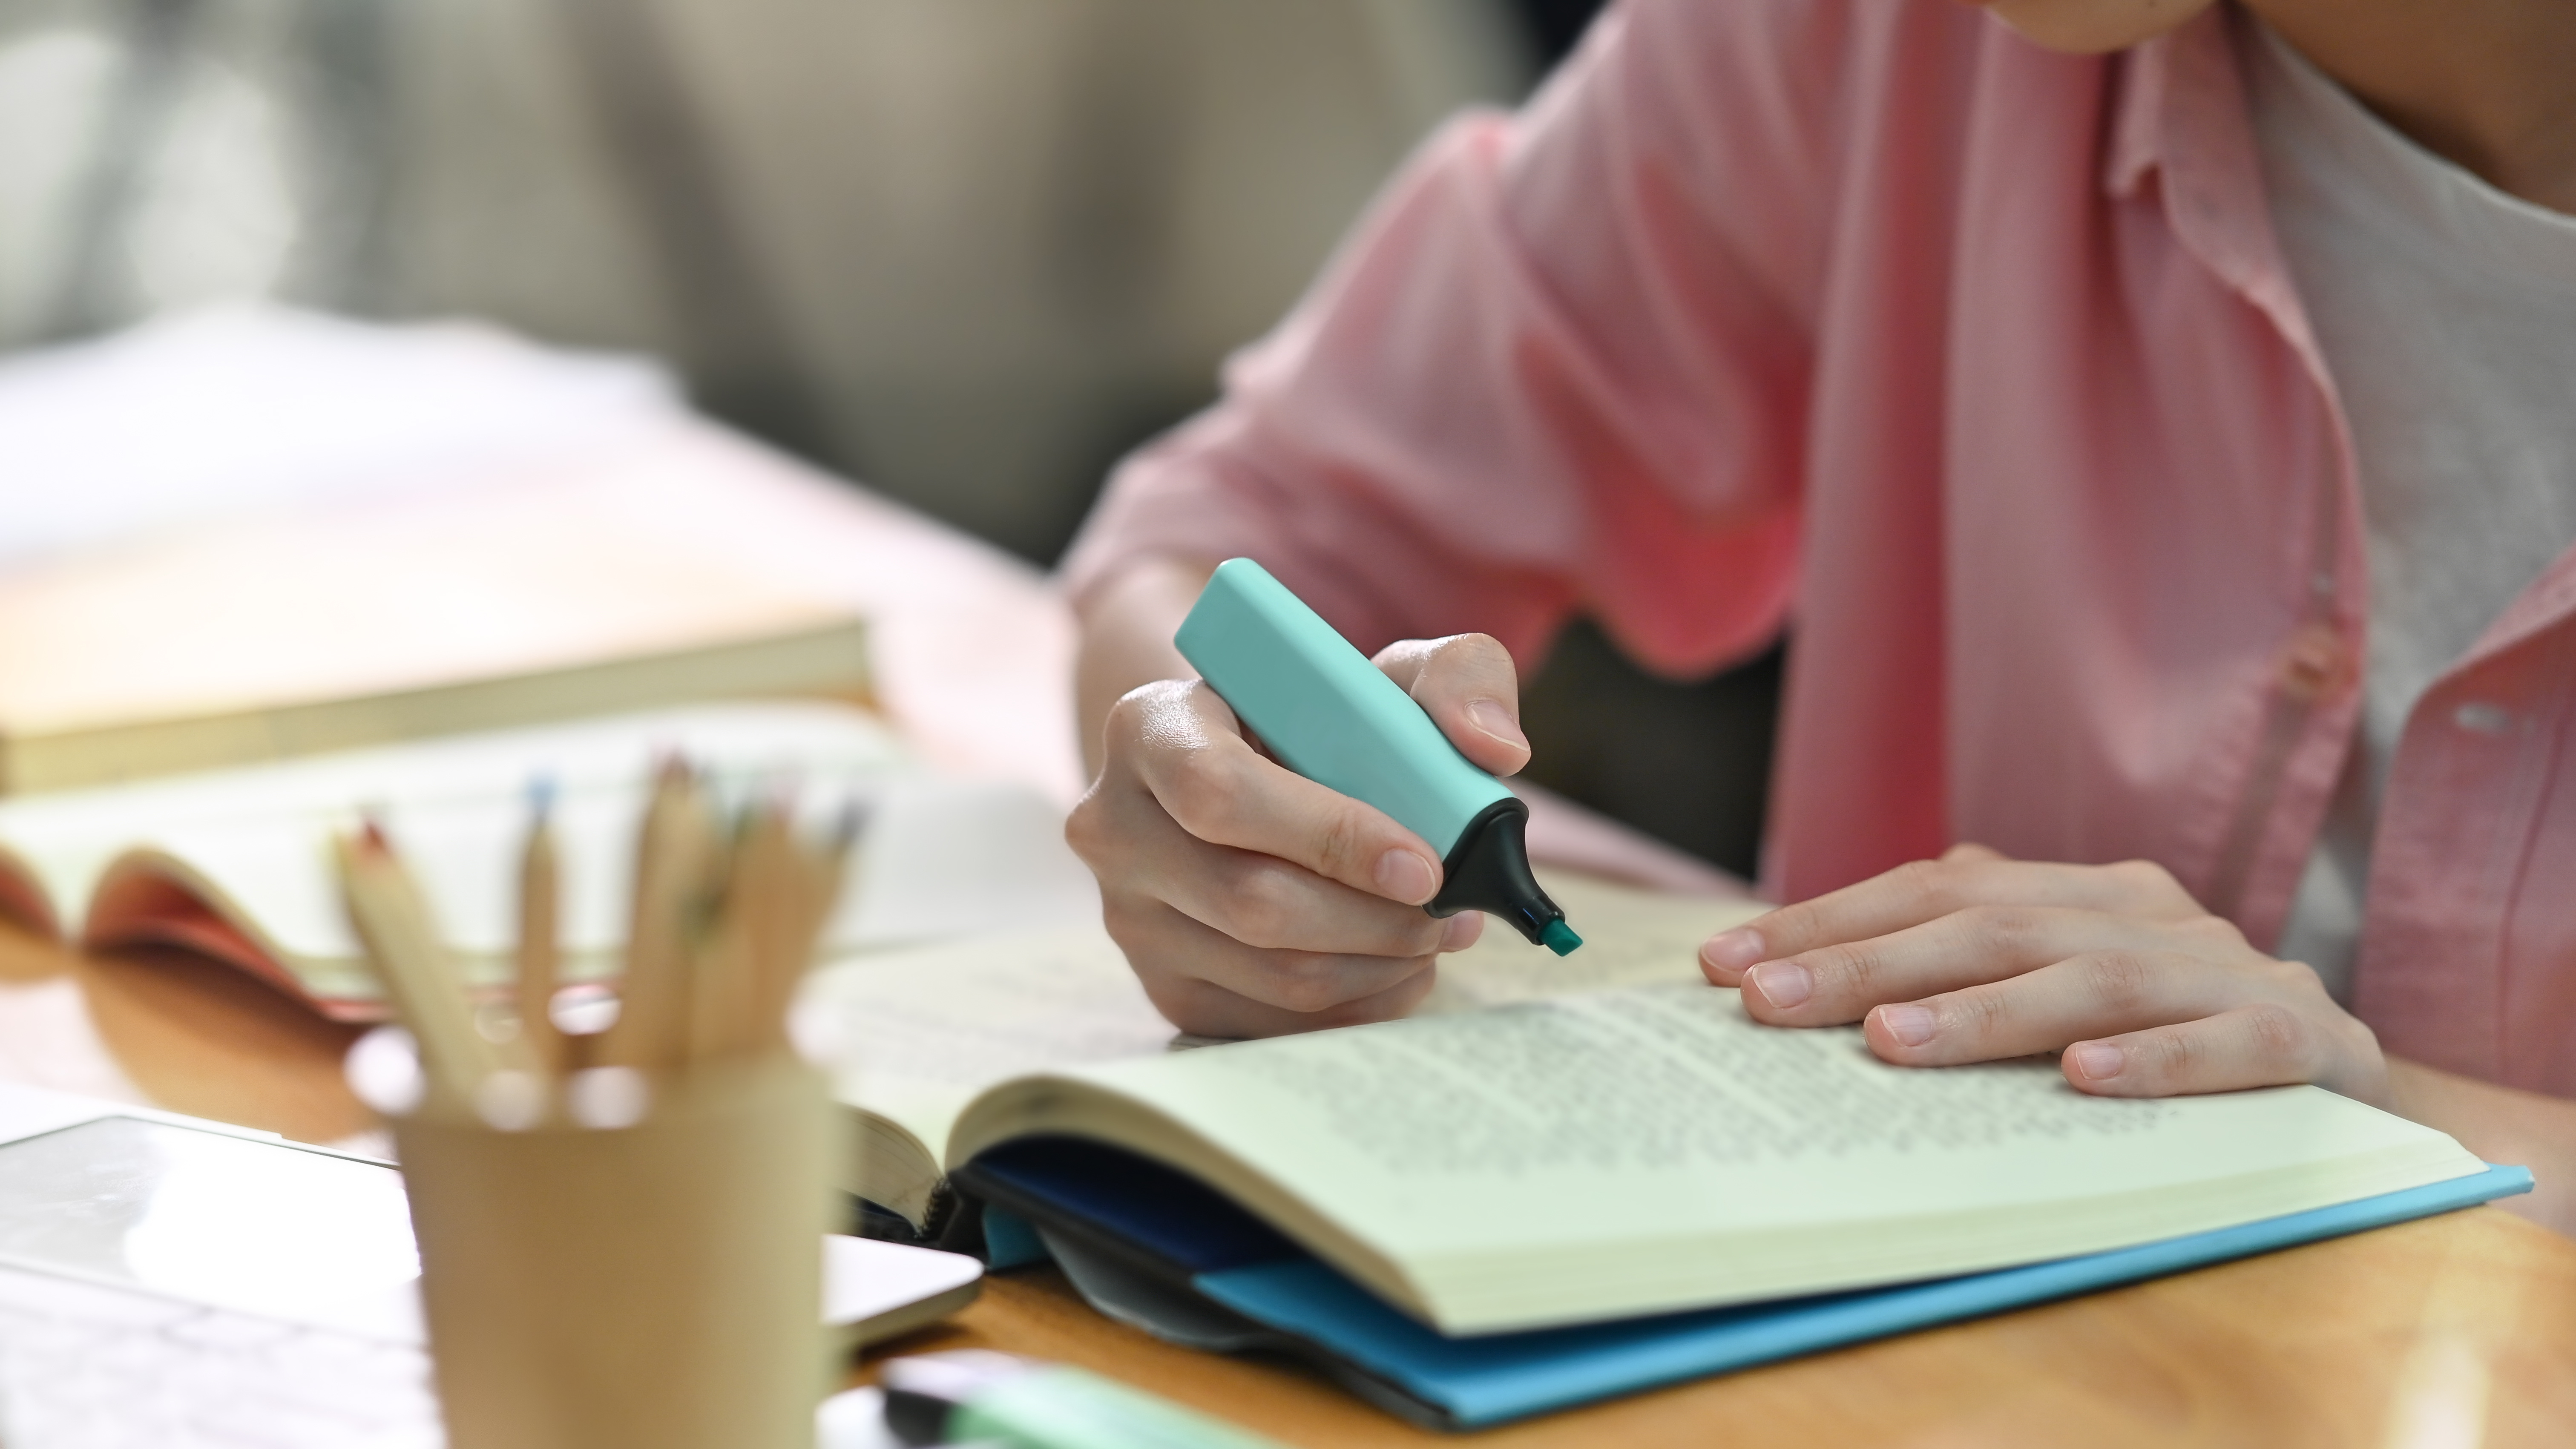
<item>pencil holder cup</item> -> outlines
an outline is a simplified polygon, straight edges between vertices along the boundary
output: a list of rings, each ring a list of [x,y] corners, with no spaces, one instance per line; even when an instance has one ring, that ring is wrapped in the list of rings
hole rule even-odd
[[[421,1258],[423,1297],[449,1445],[463,1449],[810,1449],[829,1356],[820,1324],[821,1235],[825,1233],[836,1136],[823,1077],[783,1053],[772,1059],[702,1065],[651,1083],[630,1074],[625,1097],[643,1112],[631,1125],[603,1128],[544,1122],[523,1131],[501,1131],[472,1118],[419,1114],[392,1123]]]

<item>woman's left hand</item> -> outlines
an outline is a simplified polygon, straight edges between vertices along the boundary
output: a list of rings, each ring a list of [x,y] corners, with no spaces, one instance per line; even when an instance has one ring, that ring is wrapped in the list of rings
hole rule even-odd
[[[1743,1006],[1757,1020],[1780,1026],[1826,1026],[1862,1020],[1871,1051],[1893,1064],[1935,1067],[2062,1050],[2061,1069],[2075,1088],[2099,1095],[2147,1097],[2310,1082],[2375,1105],[2387,1100],[2388,1069],[2372,1031],[2332,1001],[2313,969],[2255,951],[2233,924],[2208,913],[2161,867],[2145,862],[2084,866],[2015,861],[1983,847],[1965,845],[1836,892],[1772,912],[1703,945],[1700,964],[1713,984],[1743,987]]]

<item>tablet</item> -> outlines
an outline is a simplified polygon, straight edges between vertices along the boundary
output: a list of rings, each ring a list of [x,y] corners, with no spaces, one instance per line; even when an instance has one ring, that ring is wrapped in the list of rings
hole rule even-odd
[[[129,1116],[104,1116],[0,1144],[0,1263],[257,1315],[414,1343],[423,1339],[417,1289],[420,1267],[400,1175],[394,1166],[330,1150]],[[976,1296],[982,1265],[962,1255],[835,1235],[825,1237],[824,1323],[845,1346],[894,1336],[954,1311]]]

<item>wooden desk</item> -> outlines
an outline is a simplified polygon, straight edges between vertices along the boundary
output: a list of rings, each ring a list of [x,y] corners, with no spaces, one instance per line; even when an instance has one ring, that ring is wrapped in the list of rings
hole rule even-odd
[[[1855,1445],[1910,1449],[2024,1445],[2349,1445],[2391,1449],[2576,1443],[2576,1243],[2485,1208],[1713,1380],[1476,1435],[1466,1442],[1504,1446]],[[346,1140],[370,1125],[341,1082],[337,1060],[353,1036],[226,968],[171,952],[93,959],[0,929],[0,1076],[70,1090],[138,1093],[165,1107],[320,1141]],[[955,1323],[888,1346],[890,1352],[983,1345],[1087,1365],[1299,1445],[1360,1446],[1439,1442],[1297,1371],[1174,1350],[1090,1313],[1051,1272],[999,1277]]]

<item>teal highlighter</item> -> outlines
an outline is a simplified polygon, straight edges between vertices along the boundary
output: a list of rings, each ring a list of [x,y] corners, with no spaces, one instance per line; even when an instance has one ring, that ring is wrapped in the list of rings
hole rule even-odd
[[[1249,558],[1234,558],[1219,566],[1174,638],[1177,649],[1282,763],[1299,774],[1378,808],[1420,836],[1444,856],[1444,884],[1425,909],[1436,917],[1476,908],[1505,920],[1531,941],[1566,956],[1582,942],[1531,874],[1526,847],[1527,806],[1494,777],[1470,763],[1411,698],[1273,576]]]

